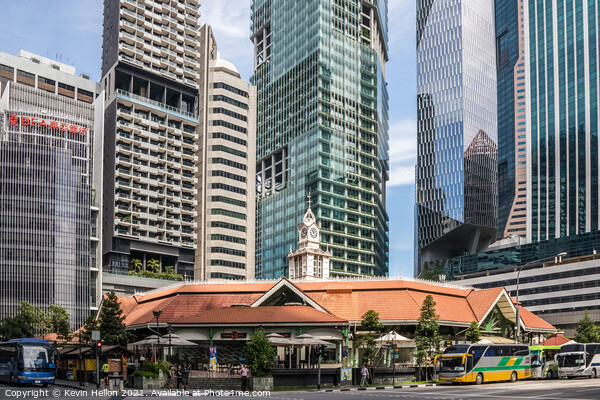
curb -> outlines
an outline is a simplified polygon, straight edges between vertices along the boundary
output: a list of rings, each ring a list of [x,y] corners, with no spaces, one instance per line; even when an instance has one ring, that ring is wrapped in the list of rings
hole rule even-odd
[[[320,392],[336,392],[355,391],[376,390],[393,389],[412,388],[433,387],[439,385],[436,383],[429,383],[427,384],[412,384],[388,386],[361,387],[344,388],[336,389],[328,389],[320,390]]]

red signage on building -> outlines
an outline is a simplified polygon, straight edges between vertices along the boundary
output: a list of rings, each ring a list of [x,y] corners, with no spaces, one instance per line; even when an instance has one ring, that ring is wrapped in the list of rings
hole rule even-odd
[[[69,124],[56,121],[38,118],[21,116],[13,114],[10,114],[9,119],[9,126],[16,126],[20,125],[22,126],[45,127],[51,130],[80,134],[81,135],[87,135],[87,128],[76,125]]]

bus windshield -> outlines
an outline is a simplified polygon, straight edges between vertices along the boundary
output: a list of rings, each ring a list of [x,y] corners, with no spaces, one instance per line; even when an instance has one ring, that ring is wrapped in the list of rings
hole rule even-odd
[[[584,361],[583,354],[559,354],[558,359],[558,363],[559,367],[577,367],[582,366],[584,365]]]
[[[441,357],[441,363],[440,372],[464,372],[464,366],[462,362],[462,356],[458,357]]]
[[[25,370],[32,371],[36,370],[39,371],[46,371],[51,368],[50,364],[53,363],[52,352],[49,348],[37,345],[23,345],[22,348],[22,354],[23,366]]]

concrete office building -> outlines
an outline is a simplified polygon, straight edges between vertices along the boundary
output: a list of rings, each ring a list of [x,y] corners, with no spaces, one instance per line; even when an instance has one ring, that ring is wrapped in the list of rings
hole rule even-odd
[[[118,275],[127,274],[130,269],[173,272],[192,279],[194,273],[197,210],[196,190],[198,170],[197,162],[198,92],[198,67],[199,51],[198,31],[199,4],[198,0],[138,0],[105,0],[104,5],[104,20],[102,70],[102,84],[105,90],[103,164],[103,269],[112,285],[118,285]]]
[[[96,261],[100,250],[97,223],[100,216],[92,181],[93,147],[94,132],[101,129],[101,121],[94,120],[94,110],[101,87],[84,76],[76,76],[73,67],[26,52],[21,51],[20,57],[0,53],[0,311],[0,319],[14,315],[20,302],[25,301],[43,308],[53,304],[64,307],[71,316],[71,328],[80,327],[93,309],[97,309],[101,299],[101,278]]]
[[[197,209],[198,219],[196,245],[195,280],[205,280],[217,278],[232,279],[254,279],[255,249],[255,227],[256,105],[256,89],[243,80],[233,64],[219,57],[216,42],[210,26],[204,25],[200,31],[201,52],[199,65],[200,111],[198,166],[198,204]]]
[[[388,275],[388,217],[386,209],[386,182],[388,178],[388,97],[385,78],[385,65],[388,59],[387,1],[318,0],[313,2],[252,0],[251,40],[254,44],[254,74],[252,80],[257,89],[257,195],[256,278],[275,278],[288,274],[288,254],[290,246],[296,246],[297,238],[294,229],[306,210],[305,197],[310,193],[313,199],[312,209],[321,229],[321,249],[331,249],[331,276]]]
[[[415,276],[421,276],[424,269],[460,254],[471,254],[486,248],[496,238],[497,206],[497,119],[496,54],[493,0],[463,1],[419,0],[417,4],[417,90],[418,150],[416,171]]]
[[[554,326],[565,330],[566,337],[574,337],[577,322],[582,319],[586,309],[596,322],[600,321],[600,255],[590,254],[586,256],[551,261],[544,263],[535,263],[523,269],[519,277],[519,302],[530,311],[539,316]],[[516,297],[516,282],[518,266],[508,268],[460,276],[456,283],[466,285],[472,285],[478,288],[487,289],[497,287],[505,287],[512,297]]]
[[[528,131],[530,135],[527,141],[527,239],[532,242],[599,230],[599,207],[598,98],[598,83],[599,53],[597,33],[600,26],[598,3],[593,1],[577,2],[565,2],[553,0],[542,3],[529,0],[524,8],[525,32],[529,42],[525,53],[529,68],[527,76]]]
[[[526,95],[527,89],[525,78],[526,68],[523,0],[495,0],[495,20],[497,55],[498,134],[498,222],[497,239],[519,236],[526,238],[526,216],[527,198],[526,191],[527,149],[526,145],[527,131]]]

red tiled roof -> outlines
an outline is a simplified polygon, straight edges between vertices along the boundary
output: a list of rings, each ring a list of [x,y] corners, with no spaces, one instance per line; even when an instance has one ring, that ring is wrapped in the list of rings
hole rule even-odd
[[[147,295],[120,299],[128,325],[146,324],[155,320],[152,311],[162,310],[160,321],[164,323],[243,323],[250,323],[260,316],[264,323],[277,322],[277,318],[297,318],[296,322],[317,322],[350,321],[360,321],[365,312],[372,309],[378,312],[381,321],[415,321],[419,318],[421,305],[428,294],[432,295],[441,321],[467,324],[475,320],[480,321],[493,306],[504,289],[498,288],[481,290],[454,288],[419,282],[399,280],[312,282],[286,282],[296,287],[326,311],[322,312],[309,307],[296,308],[291,312],[292,306],[230,307],[237,304],[251,305],[278,283],[230,283],[181,285]],[[554,329],[551,325],[522,308],[522,317],[526,327],[540,329]],[[287,307],[283,316],[269,314],[270,307]]]
[[[145,324],[149,322],[156,321],[152,311],[162,310],[160,321],[166,323],[187,322],[189,317],[210,310],[225,307],[229,307],[235,304],[242,304],[251,305],[263,293],[247,293],[191,294],[184,293],[173,294],[168,297],[157,296],[156,300],[148,300],[144,297],[140,303],[132,312],[128,314],[125,321],[127,325],[132,325]]]
[[[258,293],[263,294],[274,286],[277,283],[227,283],[205,284],[189,284],[189,285],[182,283],[181,285],[147,295],[137,296],[138,301],[141,303],[176,294],[215,294],[219,293],[223,294],[242,293]]]
[[[343,323],[347,321],[330,314],[320,311],[308,306],[261,306],[257,307],[225,307],[206,311],[190,317],[185,320],[189,323],[210,324],[251,324],[294,323]]]
[[[468,294],[467,299],[471,307],[476,320],[479,321],[481,320],[495,303],[495,302],[504,289],[501,287],[497,288],[494,288],[482,290],[473,290]]]
[[[520,306],[520,316],[525,326],[529,328],[555,330],[556,328],[538,316],[534,314],[525,308]]]
[[[571,341],[572,340],[566,337],[565,337],[563,332],[557,332],[557,333],[553,335],[549,338],[539,344],[541,345],[546,346],[560,346],[567,343]]]

